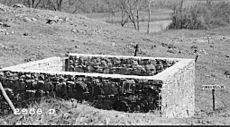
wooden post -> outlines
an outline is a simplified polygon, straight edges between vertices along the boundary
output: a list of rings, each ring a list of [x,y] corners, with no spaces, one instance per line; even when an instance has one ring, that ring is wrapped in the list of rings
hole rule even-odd
[[[65,63],[65,71],[69,71],[69,53],[67,53],[66,52],[64,61]]]
[[[215,111],[215,89],[212,89],[212,93],[213,103],[213,111]]]
[[[135,49],[134,56],[137,56],[137,53],[139,49],[139,45],[137,43],[135,47],[134,46]]]
[[[69,66],[68,65],[69,63],[68,59],[69,58],[65,59],[65,71],[69,71]]]
[[[196,63],[199,56],[200,55],[196,55],[195,59],[195,63]]]
[[[4,89],[1,82],[0,83],[0,88],[2,92],[2,94],[5,99],[8,103],[13,111],[14,113],[15,109],[15,108],[12,102],[9,98]]]

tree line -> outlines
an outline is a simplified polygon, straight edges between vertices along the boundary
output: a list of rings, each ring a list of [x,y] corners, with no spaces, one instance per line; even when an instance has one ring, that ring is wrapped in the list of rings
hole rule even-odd
[[[194,6],[197,1],[206,3],[205,7],[213,7],[215,0],[0,0],[1,3],[5,4],[10,6],[16,3],[20,3],[30,8],[46,9],[56,11],[61,11],[74,14],[79,13],[107,13],[112,16],[116,16],[120,17],[119,24],[123,27],[128,23],[132,23],[135,30],[140,31],[140,16],[146,15],[148,18],[146,19],[148,24],[147,25],[147,33],[149,33],[149,29],[151,20],[151,16],[152,8],[164,8],[171,9],[173,13],[172,14],[172,19],[174,24],[172,28],[175,26],[183,26],[184,20],[186,25],[188,20],[192,26],[201,24],[199,20],[189,19],[184,19],[185,16],[191,17],[190,14],[188,16],[187,13],[188,9],[193,17],[193,12],[197,14],[201,11],[203,12],[203,10],[199,10],[197,11],[197,8],[201,8],[200,6],[201,4]],[[212,13],[216,13],[218,9],[223,9],[222,4],[221,7],[217,6],[217,10],[210,9],[208,10],[213,10]],[[193,10],[191,10],[191,6],[193,6]],[[184,27],[174,27],[176,28],[182,28]],[[196,11],[193,11],[195,9]],[[227,11],[222,11],[225,12]]]

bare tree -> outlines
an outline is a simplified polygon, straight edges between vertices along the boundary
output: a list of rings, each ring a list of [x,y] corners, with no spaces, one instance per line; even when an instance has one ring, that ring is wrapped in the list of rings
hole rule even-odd
[[[42,0],[27,0],[26,2],[27,6],[33,8],[37,8],[39,4],[40,4]]]
[[[127,13],[130,20],[133,24],[134,26],[135,31],[137,29],[136,24],[135,18],[133,10],[134,10],[133,3],[132,4],[133,1],[132,0],[128,0],[127,6],[128,4],[127,8],[128,7],[125,11]]]
[[[73,14],[77,12],[82,8],[80,7],[84,5],[84,0],[68,0],[67,4],[68,2],[68,8],[69,12]]]
[[[137,0],[137,2],[136,7],[137,5],[136,9],[137,15],[136,13],[137,21],[137,30],[139,31],[140,30],[139,17],[139,4],[140,6],[139,2],[141,1]]]
[[[24,0],[0,0],[0,2],[4,4],[9,6],[16,3],[23,3]]]
[[[150,26],[151,16],[151,6],[152,0],[148,0],[148,20],[147,33],[151,32],[150,31],[149,28],[150,30]]]
[[[57,11],[61,11],[62,9],[63,0],[48,0],[46,4],[47,4],[46,7],[52,10]]]
[[[206,0],[206,4],[209,6],[213,5],[212,4],[212,1],[214,0]]]
[[[125,10],[122,6],[121,11],[121,24],[122,28],[129,20],[128,17],[125,12]]]
[[[123,24],[129,21],[127,21],[127,18],[124,18],[127,16],[129,20],[131,22],[132,22],[133,25],[135,30],[139,29],[137,27],[137,23],[139,23],[139,0],[120,0],[119,3],[122,15],[122,20],[121,24]],[[137,14],[135,16],[135,12],[136,10]]]
[[[107,5],[107,9],[104,10],[107,10],[109,13],[109,20],[112,16],[112,22],[113,24],[113,19],[115,16],[115,14],[117,10],[118,4],[116,2],[118,1],[110,0],[105,0],[105,4]]]

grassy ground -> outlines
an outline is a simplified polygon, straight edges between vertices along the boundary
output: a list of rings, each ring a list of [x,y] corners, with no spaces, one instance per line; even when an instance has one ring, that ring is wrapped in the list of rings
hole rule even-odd
[[[114,111],[107,111],[94,108],[86,104],[77,104],[77,107],[70,107],[69,101],[63,101],[52,99],[46,103],[45,99],[41,104],[31,105],[33,108],[40,107],[45,111],[51,108],[55,108],[61,110],[55,115],[32,116],[24,115],[17,116],[11,115],[0,118],[0,124],[89,124],[168,124],[203,124],[208,125],[225,124],[229,124],[230,112],[229,89],[230,77],[223,73],[229,69],[230,63],[229,53],[230,55],[230,27],[221,28],[213,30],[172,30],[149,34],[139,33],[133,30],[122,28],[93,19],[89,19],[83,16],[43,10],[26,9],[13,9],[0,5],[1,20],[12,27],[3,27],[0,33],[0,66],[5,67],[18,64],[30,60],[36,60],[53,56],[63,56],[67,52],[94,54],[127,55],[133,55],[134,49],[129,46],[133,43],[139,43],[141,50],[138,55],[140,56],[190,58],[195,58],[194,49],[190,48],[196,46],[199,54],[200,54],[196,66],[196,114],[193,118],[175,119],[169,119],[161,118],[150,113],[145,114],[143,113],[136,114],[132,113],[125,113]],[[207,85],[212,83],[225,85],[225,89],[216,92],[216,106],[217,110],[213,113],[212,108],[211,91],[206,90],[202,90],[202,85]],[[56,16],[63,18],[70,18],[65,22],[61,22],[50,24],[46,24],[46,19],[55,17]],[[169,52],[168,44],[175,45],[175,50]],[[32,18],[36,18],[36,21],[26,21],[24,17]]]

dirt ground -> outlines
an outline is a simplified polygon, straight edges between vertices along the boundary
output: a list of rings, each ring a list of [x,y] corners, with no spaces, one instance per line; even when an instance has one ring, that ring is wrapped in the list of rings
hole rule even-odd
[[[50,102],[43,101],[41,104],[33,105],[35,107],[50,108],[49,106],[58,109],[58,105],[63,105],[62,111],[53,116],[46,115],[42,116],[29,116],[23,115],[15,116],[11,115],[0,118],[0,124],[110,124],[136,124],[146,125],[159,124],[203,124],[207,125],[230,124],[230,74],[226,71],[230,71],[230,27],[220,28],[212,30],[170,30],[149,34],[139,33],[133,30],[123,28],[79,15],[73,15],[61,12],[56,12],[45,10],[40,10],[24,8],[9,8],[0,4],[0,22],[7,24],[0,27],[0,67],[4,67],[41,59],[53,56],[63,56],[68,52],[76,53],[95,54],[126,55],[133,55],[132,44],[139,44],[141,49],[138,56],[165,57],[190,58],[195,58],[196,54],[200,54],[199,55],[196,65],[196,114],[193,118],[175,119],[167,119],[158,117],[150,113],[145,114],[125,113],[114,111],[107,111],[94,108],[85,104],[77,104],[78,107],[73,108],[68,108],[68,101],[64,102],[57,100],[50,105]],[[209,85],[211,84],[221,84],[225,85],[225,89],[216,91],[216,111],[212,112],[212,98],[210,90],[202,90],[202,85]],[[48,19],[52,23],[47,23]],[[194,49],[198,51],[195,53]],[[63,120],[65,117],[67,120]]]

